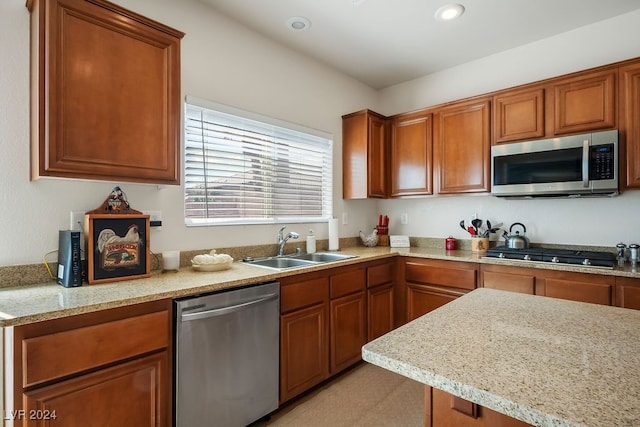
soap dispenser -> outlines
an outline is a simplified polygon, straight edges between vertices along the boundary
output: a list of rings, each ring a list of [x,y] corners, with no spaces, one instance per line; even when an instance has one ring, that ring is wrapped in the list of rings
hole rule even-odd
[[[310,229],[308,235],[306,239],[306,249],[307,253],[312,254],[316,252],[316,239],[313,233],[313,230]]]

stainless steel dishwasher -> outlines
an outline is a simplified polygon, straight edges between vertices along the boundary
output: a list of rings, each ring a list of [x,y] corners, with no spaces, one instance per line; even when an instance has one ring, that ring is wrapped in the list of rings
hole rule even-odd
[[[234,290],[175,300],[176,333],[175,352],[175,413],[176,427],[225,427],[246,426],[278,408],[279,373],[279,314],[280,286],[276,281]]]

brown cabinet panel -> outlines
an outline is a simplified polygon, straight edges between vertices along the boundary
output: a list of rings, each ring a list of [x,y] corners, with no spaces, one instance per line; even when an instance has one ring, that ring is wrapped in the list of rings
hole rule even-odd
[[[478,264],[451,261],[429,260],[425,259],[415,260],[410,259],[405,262],[405,281],[410,282],[442,286],[472,290],[476,288],[476,282],[477,272],[479,268]]]
[[[343,177],[343,199],[383,198],[387,196],[386,133],[386,118],[370,110],[362,110],[342,117]]]
[[[395,281],[395,267],[396,263],[395,258],[381,264],[369,266],[367,268],[367,287],[370,288],[387,283]]]
[[[559,272],[545,271],[538,275],[544,278],[544,295],[549,297],[600,304],[607,305],[613,305],[614,301],[615,278],[612,276],[604,276],[592,274],[569,273]]]
[[[167,311],[153,313],[53,334],[27,338],[22,341],[23,355],[23,387],[27,388],[41,383],[84,371],[138,355],[166,348],[169,342],[166,325],[169,321],[169,315]],[[87,347],[87,343],[106,343],[115,339],[119,340],[118,345],[91,346]],[[116,337],[127,337],[120,340]]]
[[[538,88],[528,88],[524,90],[505,92],[494,96],[493,101],[493,131],[494,135],[493,140],[494,144],[499,143],[544,137],[545,133],[544,110],[544,89],[540,87]]]
[[[368,327],[367,336],[368,342],[387,333],[394,329],[394,283],[388,283],[388,284],[375,287],[367,290],[367,309],[368,319],[367,323]]]
[[[427,195],[432,194],[432,115],[425,113],[414,113],[395,117],[391,122],[391,140],[390,144],[391,172],[391,183],[390,196],[418,195]]]
[[[43,418],[56,417],[48,419],[38,419],[39,417],[25,417],[24,426],[57,425],[66,427],[94,425],[111,425],[135,427],[144,426],[170,426],[167,405],[172,397],[166,380],[167,376],[168,355],[166,351],[160,353],[117,365],[113,367],[30,391],[24,393],[25,410],[27,414],[41,414]]]
[[[616,124],[616,84],[617,68],[603,71],[593,72],[564,80],[553,85],[554,95],[554,116],[555,120],[554,133],[556,135],[589,131],[600,129],[614,128]]]
[[[85,1],[77,0],[34,0],[32,12],[32,54],[34,65],[32,76],[33,105],[32,110],[32,179],[43,176],[175,184],[180,182],[179,161],[181,111],[180,96],[180,43],[183,33],[102,0]]]
[[[460,289],[443,288],[435,286],[428,286],[409,283],[407,286],[407,321],[413,320],[443,305],[452,301],[468,292]]]
[[[323,304],[327,302],[329,297],[328,290],[328,279],[326,276],[316,277],[303,276],[296,279],[295,276],[292,278],[283,278],[280,280],[281,284],[281,290],[280,313],[286,313],[298,309],[318,304]]]
[[[331,274],[329,281],[330,283],[330,298],[335,298],[350,294],[355,292],[362,291],[366,288],[366,276],[365,269],[361,267],[352,268],[352,267],[347,270],[342,272]]]
[[[481,265],[480,286],[488,288],[530,294],[535,294],[535,287],[536,279],[534,270],[522,268],[490,265]]]
[[[366,342],[366,333],[365,292],[358,293],[331,300],[330,305],[331,318],[330,321],[330,335],[331,339],[330,346],[330,370],[331,374],[336,373],[361,360],[361,348]]]
[[[326,379],[329,374],[328,351],[328,331],[327,308],[326,304],[320,304],[287,314],[281,316],[280,332],[281,336],[280,375],[280,403],[284,402]]]
[[[616,277],[616,306],[621,307],[640,310],[640,279],[627,278],[623,277]]]
[[[434,168],[437,177],[438,193],[443,194],[484,192],[490,191],[490,100],[485,98],[457,103],[438,109],[434,115],[435,120],[434,143]]]
[[[621,140],[625,143],[621,144],[620,163],[621,172],[620,177],[621,185],[628,188],[640,188],[640,62],[620,68],[620,75],[621,83],[620,87],[621,111],[620,117],[621,127],[625,131],[621,136]]]
[[[524,422],[457,397],[438,389],[427,386],[425,388],[425,426],[430,427],[519,427],[531,426]]]

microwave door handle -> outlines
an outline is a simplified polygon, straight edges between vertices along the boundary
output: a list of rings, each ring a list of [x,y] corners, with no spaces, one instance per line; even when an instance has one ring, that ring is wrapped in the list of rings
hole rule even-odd
[[[583,142],[583,154],[582,169],[583,187],[588,189],[589,185],[589,139],[584,139]]]

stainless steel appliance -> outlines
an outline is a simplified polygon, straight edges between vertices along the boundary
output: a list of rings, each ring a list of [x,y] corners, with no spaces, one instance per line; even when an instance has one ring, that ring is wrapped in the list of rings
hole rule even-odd
[[[549,139],[503,144],[491,147],[492,194],[501,197],[521,197],[584,196],[605,195],[612,196],[618,194],[618,130],[600,132]]]
[[[225,427],[246,426],[278,408],[279,372],[279,310],[280,290],[279,283],[271,282],[263,284],[229,291],[175,300],[176,331],[175,350],[175,413],[176,427],[220,426]]]
[[[497,246],[487,250],[485,257],[513,260],[520,260],[524,262],[544,262],[562,264],[568,264],[592,267],[613,268],[616,257],[614,253],[607,252],[574,250],[570,249],[540,248],[511,248],[507,246]]]

